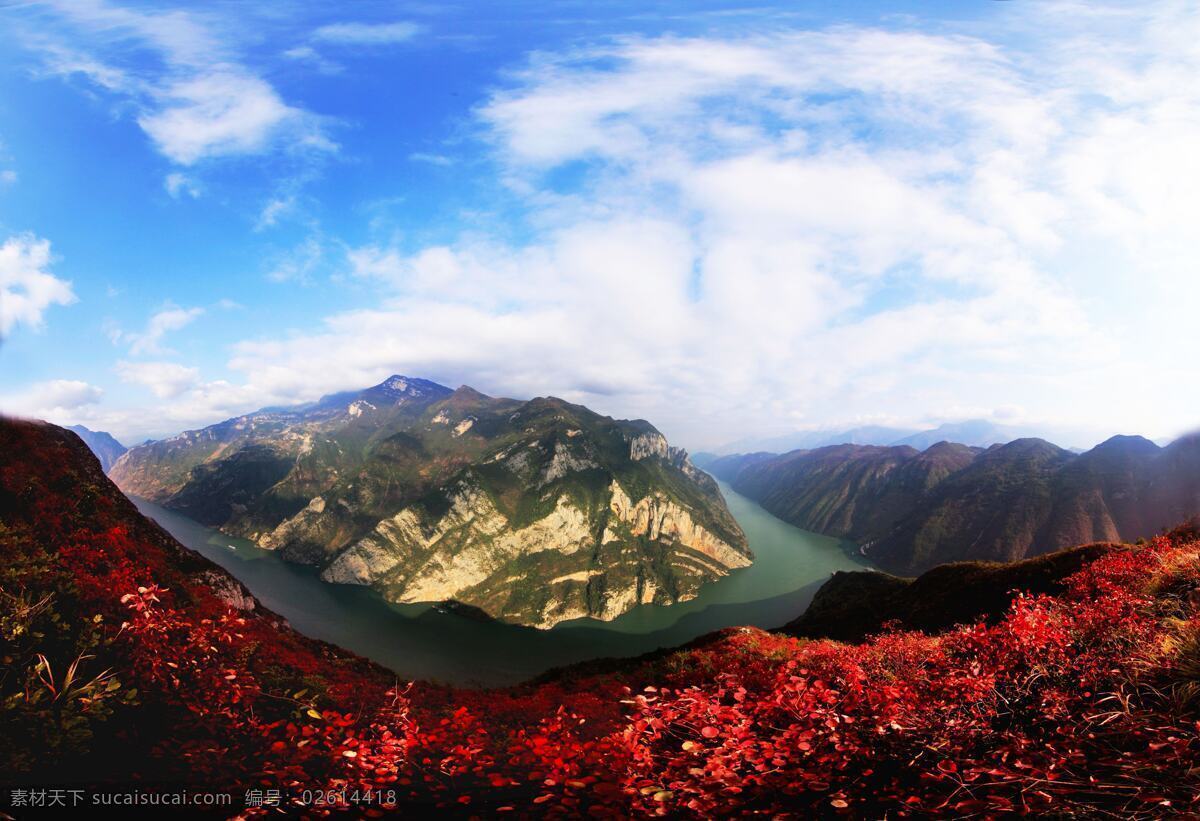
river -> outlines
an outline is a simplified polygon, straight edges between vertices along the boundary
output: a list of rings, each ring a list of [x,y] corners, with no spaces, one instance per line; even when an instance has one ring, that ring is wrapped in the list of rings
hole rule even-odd
[[[798,529],[776,518],[722,482],[721,489],[730,510],[747,535],[756,562],[704,587],[696,599],[672,606],[640,605],[612,622],[583,619],[564,622],[547,631],[480,620],[426,605],[391,605],[369,588],[322,583],[315,568],[292,564],[246,540],[230,537],[145,500],[133,499],[141,512],[159,523],[180,542],[234,574],[266,607],[286,618],[299,632],[340,646],[382,664],[404,678],[440,681],[461,686],[497,686],[520,682],[552,668],[596,658],[636,656],[663,647],[675,646],[720,628],[744,624],[775,629],[801,614],[822,582],[834,571],[864,568],[839,540]]]

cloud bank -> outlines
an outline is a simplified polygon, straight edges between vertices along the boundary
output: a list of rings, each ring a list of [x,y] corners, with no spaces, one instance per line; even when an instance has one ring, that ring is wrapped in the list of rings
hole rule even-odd
[[[67,0],[45,3],[51,22],[26,37],[26,44],[41,55],[44,69],[56,75],[79,77],[136,112],[136,121],[158,151],[175,165],[187,167],[212,159],[261,155],[273,151],[329,153],[337,148],[321,118],[300,106],[288,104],[262,72],[246,63],[238,47],[246,33],[239,29],[240,21],[192,10],[144,10],[118,6],[98,0]],[[183,177],[172,176],[165,183],[174,196]]]
[[[684,440],[708,445],[743,431],[775,432],[816,425],[947,418],[968,407],[987,415],[1018,406],[1032,420],[1106,433],[1120,429],[1160,433],[1192,424],[1200,394],[1189,376],[1198,335],[1181,306],[1200,298],[1189,247],[1200,188],[1200,100],[1190,79],[1200,70],[1200,22],[1193,11],[1166,3],[1152,13],[1047,5],[1008,40],[851,27],[724,38],[632,38],[577,51],[538,54],[476,110],[479,126],[507,188],[525,210],[527,243],[476,231],[451,244],[414,250],[384,243],[350,249],[347,270],[380,290],[382,305],[331,316],[319,332],[237,344],[231,365],[274,396],[311,390],[312,373],[340,373],[329,387],[349,387],[396,369],[523,395],[555,392],[615,413],[645,415]],[[1176,392],[1147,415],[1142,399],[1167,383]]]
[[[228,367],[241,381],[206,381],[185,365],[120,371],[162,399],[156,419],[201,424],[231,413],[368,384],[396,371],[518,396],[554,393],[616,415],[649,417],[674,439],[696,447],[805,428],[869,423],[916,424],[977,415],[1080,431],[1076,444],[1117,431],[1166,435],[1194,425],[1200,387],[1193,376],[1200,335],[1191,307],[1200,301],[1192,221],[1200,209],[1200,16],[1187,4],[1106,5],[1022,4],[987,31],[842,26],[820,29],[773,27],[735,35],[624,37],[534,54],[504,77],[472,112],[475,143],[508,211],[465,217],[471,229],[452,241],[421,246],[402,236],[347,246],[337,239],[302,245],[270,269],[274,281],[310,284],[342,252],[340,278],[366,294],[360,306],[279,338],[246,338],[232,344]],[[57,67],[136,100],[139,123],[163,155],[182,167],[210,158],[301,147],[332,150],[320,117],[284,100],[269,82],[212,39],[211,22],[193,15],[126,12],[97,3],[65,7],[75,23],[161,52],[167,71],[148,77],[97,57],[46,48]],[[347,22],[319,28],[308,39],[323,46],[398,43],[414,35],[407,27]],[[124,338],[134,354],[159,354],[172,317]],[[455,163],[444,172],[479,174],[480,165]],[[176,194],[189,191],[182,175],[166,185]],[[284,205],[261,212],[268,225]]]

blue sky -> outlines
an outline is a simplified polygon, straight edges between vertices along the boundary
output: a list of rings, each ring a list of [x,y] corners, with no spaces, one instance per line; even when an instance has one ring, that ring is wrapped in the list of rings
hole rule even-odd
[[[922,425],[977,416],[1045,431],[1067,444],[1088,444],[1120,431],[1167,437],[1197,424],[1195,214],[1200,212],[1199,17],[1189,5],[986,2],[744,5],[722,3],[316,4],[120,4],[80,0],[0,8],[0,205],[0,409],[108,430],[127,440],[166,435],[268,405],[299,401],[404,373],[517,397],[556,394],[618,416],[643,416],[691,448],[799,429],[874,424]]]

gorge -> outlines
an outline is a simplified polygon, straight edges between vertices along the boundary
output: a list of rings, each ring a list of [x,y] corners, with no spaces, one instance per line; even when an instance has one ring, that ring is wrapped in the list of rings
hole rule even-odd
[[[271,408],[130,449],[109,470],[121,490],[273,551],[289,561],[315,566],[327,582],[370,586],[394,603],[453,602],[501,621],[544,628],[582,616],[609,621],[641,604],[672,604],[693,599],[705,585],[753,562],[744,533],[727,509],[715,482],[647,422],[615,420],[552,397],[522,401],[489,397],[467,387],[453,390],[426,380],[394,376],[367,390],[331,395],[297,408]]]
[[[373,588],[324,582],[315,568],[286,561],[278,553],[199,524],[176,512],[139,499],[136,507],[183,544],[223,568],[244,584],[265,606],[285,617],[300,633],[332,643],[378,662],[401,676],[474,687],[516,684],[562,666],[603,658],[625,658],[680,645],[721,628],[747,626],[773,630],[801,614],[816,591],[834,572],[865,568],[840,541],[799,530],[769,514],[756,503],[722,485],[729,508],[741,526],[755,555],[754,563],[700,588],[696,597],[676,604],[640,604],[608,622],[584,617],[562,622],[551,629],[535,629],[484,618],[463,608],[389,602]]]

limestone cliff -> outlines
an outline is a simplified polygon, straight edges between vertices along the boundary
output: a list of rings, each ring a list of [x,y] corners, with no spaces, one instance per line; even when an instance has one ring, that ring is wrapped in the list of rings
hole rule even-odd
[[[336,557],[321,574],[326,581],[378,586],[390,600],[399,602],[456,601],[469,604],[494,617],[545,628],[567,619],[586,617],[612,619],[639,603],[669,604],[694,597],[701,584],[750,563],[750,558],[697,523],[690,512],[659,491],[634,503],[614,479],[609,488],[610,500],[606,508],[584,509],[566,493],[558,494],[546,514],[518,528],[499,510],[487,492],[477,484],[465,481],[452,492],[449,509],[438,518],[413,505],[378,523],[372,531]],[[668,554],[669,571],[654,566],[663,553]],[[615,563],[603,561],[608,553],[623,558]]]

